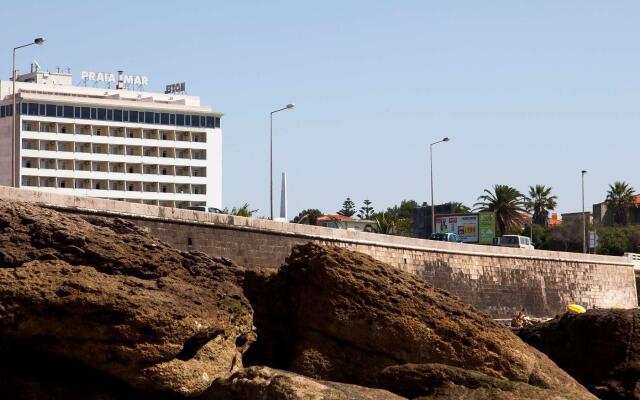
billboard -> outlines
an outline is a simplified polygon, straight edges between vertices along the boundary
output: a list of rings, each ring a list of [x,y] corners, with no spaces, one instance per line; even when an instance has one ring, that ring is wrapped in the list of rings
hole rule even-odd
[[[479,244],[492,244],[493,239],[495,235],[495,212],[479,212]]]
[[[457,233],[465,243],[478,243],[479,239],[478,218],[478,214],[458,214],[454,215],[443,215],[435,217],[435,232],[450,233]]]

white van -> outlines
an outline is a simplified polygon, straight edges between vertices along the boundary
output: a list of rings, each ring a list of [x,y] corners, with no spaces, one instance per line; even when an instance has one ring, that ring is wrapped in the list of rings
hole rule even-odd
[[[535,249],[529,237],[516,235],[504,235],[499,238],[494,238],[493,243],[495,245],[507,247],[514,247],[518,248]]]

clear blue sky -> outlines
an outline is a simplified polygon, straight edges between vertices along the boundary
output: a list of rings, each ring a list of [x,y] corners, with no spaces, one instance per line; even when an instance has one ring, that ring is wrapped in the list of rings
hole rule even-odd
[[[297,109],[276,114],[274,155],[278,198],[281,170],[288,174],[290,218],[305,207],[334,213],[348,195],[359,205],[368,197],[377,210],[410,198],[422,202],[428,198],[428,143],[449,135],[452,141],[435,147],[436,202],[459,201],[471,206],[482,190],[496,183],[513,185],[522,191],[536,182],[553,186],[561,212],[580,211],[580,170],[587,169],[586,204],[603,200],[609,182],[624,179],[640,190],[638,167],[640,107],[640,3],[636,1],[390,1],[386,2],[348,1],[301,2],[297,1],[209,1],[87,2],[59,0],[55,2],[14,2],[3,4],[0,48],[4,53],[4,77],[10,76],[12,47],[43,35],[48,41],[44,47],[30,47],[19,52],[19,67],[25,70],[33,59],[52,71],[58,65],[70,66],[78,81],[80,70],[114,71],[118,69],[150,76],[151,90],[161,91],[166,83],[186,81],[189,94],[200,95],[204,103],[223,113],[223,204],[229,207],[247,202],[268,216],[268,112],[295,101]]]

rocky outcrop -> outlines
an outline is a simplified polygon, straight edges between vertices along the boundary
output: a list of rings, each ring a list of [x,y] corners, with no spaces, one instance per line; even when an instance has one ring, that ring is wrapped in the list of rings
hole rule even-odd
[[[510,400],[552,399],[559,400],[581,400],[585,398],[583,393],[538,387],[525,383],[491,377],[483,373],[441,364],[406,364],[384,368],[380,376],[381,386],[412,399],[466,399],[489,400],[499,399]]]
[[[258,367],[251,367],[235,373],[230,378],[217,380],[212,386],[200,399],[205,400],[260,400],[264,399],[273,400],[400,400],[405,399],[384,390],[367,388],[348,384],[316,380],[293,373],[262,366]]]
[[[243,287],[254,308],[254,319],[259,339],[246,357],[247,363],[269,365],[315,378],[395,390],[382,375],[385,368],[409,363],[418,364],[438,363],[480,373],[499,380],[525,383],[538,388],[552,388],[559,393],[567,393],[568,398],[591,398],[590,394],[544,355],[525,344],[509,331],[457,298],[433,287],[419,278],[395,269],[368,256],[338,248],[328,248],[309,244],[297,247],[277,274],[270,276],[249,270],[244,274]]]
[[[519,334],[523,340],[546,354],[561,367],[598,397],[605,399],[640,399],[640,310],[604,309],[592,309],[583,314],[565,314],[547,322],[522,329]]]
[[[201,393],[217,378],[224,378],[242,367],[241,355],[253,338],[251,307],[226,266],[204,255],[180,252],[150,237],[130,223],[114,220],[66,215],[38,206],[0,201],[0,352],[37,352],[75,361],[115,378],[134,388],[147,392],[170,393],[191,396]]]

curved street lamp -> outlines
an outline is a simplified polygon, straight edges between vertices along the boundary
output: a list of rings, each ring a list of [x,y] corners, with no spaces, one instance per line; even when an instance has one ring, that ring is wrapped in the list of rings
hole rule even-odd
[[[285,107],[275,110],[270,113],[270,139],[269,137],[270,143],[270,219],[273,220],[273,213],[274,215],[273,208],[273,114],[282,111],[295,108],[295,104],[289,102]]]
[[[38,37],[31,43],[18,46],[13,48],[13,57],[12,80],[12,91],[13,95],[12,114],[12,123],[13,127],[12,132],[13,133],[12,138],[12,187],[18,187],[16,180],[17,176],[16,172],[17,140],[17,120],[16,97],[16,89],[15,84],[17,79],[16,68],[16,50],[33,45],[42,45],[45,43],[45,39],[41,37]]]
[[[446,142],[450,140],[448,137],[444,137],[444,138],[440,140],[430,144],[430,161],[431,183],[431,233],[435,233],[435,213],[434,196],[433,173],[433,169],[432,154],[433,146],[439,143]]]

